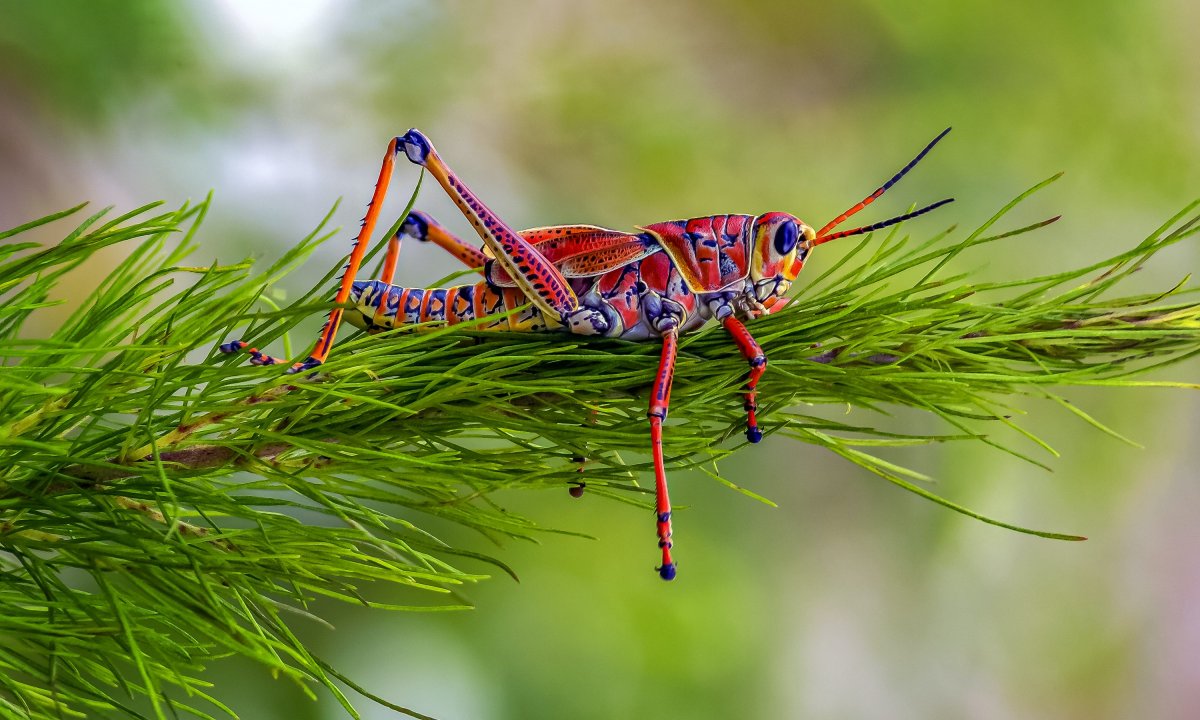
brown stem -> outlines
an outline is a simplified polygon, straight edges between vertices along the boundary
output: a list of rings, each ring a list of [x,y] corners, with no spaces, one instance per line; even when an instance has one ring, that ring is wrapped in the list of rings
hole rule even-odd
[[[220,467],[245,455],[228,446],[197,445],[179,450],[162,452],[157,456],[161,462],[191,470],[195,470]],[[147,457],[133,462],[127,461],[123,463],[114,461],[115,466],[72,466],[64,470],[63,474],[85,481],[89,487],[116,480],[135,476],[140,474],[134,469],[153,461]],[[254,457],[268,460],[273,459],[292,447],[285,443],[272,443],[259,448],[253,452]],[[64,492],[79,486],[59,483],[51,486],[46,492]]]
[[[127,463],[122,467],[73,466],[64,470],[63,474],[82,480],[83,484],[58,482],[50,484],[43,494],[60,494],[83,488],[96,490],[104,488],[105,483],[137,475],[135,467],[146,464],[150,460],[141,460],[134,463]],[[158,457],[161,462],[191,470],[218,467],[241,458],[244,454],[224,446],[199,445],[181,450],[161,452]],[[117,506],[140,513],[154,522],[175,527],[183,537],[207,538],[213,530],[179,520],[169,521],[154,503],[116,495],[113,500]],[[257,449],[253,454],[255,458],[271,460],[292,447],[285,443],[273,443]],[[13,522],[0,521],[0,535],[16,532],[29,536],[33,531],[20,531]],[[227,540],[216,539],[212,543],[224,550],[235,549]],[[18,493],[11,488],[0,493],[0,499],[15,497]],[[60,537],[42,533],[35,539],[60,541]]]
[[[230,411],[203,415],[187,423],[182,424],[156,441],[153,445],[148,444],[123,456],[120,465],[142,460],[153,454],[154,447],[170,447],[178,444],[186,439],[198,430],[221,421],[230,416],[236,411]],[[241,402],[246,406],[251,406],[272,400],[296,388],[292,385],[283,385],[271,389],[257,395],[252,395]]]

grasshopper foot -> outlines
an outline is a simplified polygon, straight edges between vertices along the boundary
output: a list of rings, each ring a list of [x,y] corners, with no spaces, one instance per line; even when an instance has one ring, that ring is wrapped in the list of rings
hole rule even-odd
[[[303,361],[295,364],[286,372],[289,374],[301,373],[315,368],[323,364],[323,361],[310,356]]]
[[[232,354],[240,352],[244,350],[250,355],[250,364],[258,366],[273,365],[278,364],[283,361],[263,353],[256,348],[248,347],[248,343],[240,340],[234,340],[219,346],[219,351],[225,354]]]
[[[676,577],[677,571],[677,565],[671,561],[660,566],[656,569],[661,578],[666,581],[672,580]]]

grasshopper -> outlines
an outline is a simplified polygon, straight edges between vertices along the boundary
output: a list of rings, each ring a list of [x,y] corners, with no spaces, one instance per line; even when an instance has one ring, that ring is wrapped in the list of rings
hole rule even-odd
[[[816,231],[791,213],[726,214],[655,223],[624,232],[591,225],[560,225],[515,231],[476,196],[446,164],[426,136],[415,128],[389,142],[371,201],[354,244],[330,314],[310,355],[288,368],[290,373],[311,371],[327,359],[342,320],[371,333],[405,325],[454,324],[476,320],[479,328],[522,332],[552,331],[663,343],[648,410],[656,492],[655,518],[662,563],[655,569],[664,580],[674,580],[678,568],[672,557],[672,515],[664,466],[662,436],[668,409],[679,334],[697,330],[714,319],[726,329],[749,365],[744,388],[747,439],[754,444],[763,438],[757,422],[756,386],[767,365],[767,357],[743,323],[781,309],[787,302],[786,294],[814,247],[839,238],[867,233],[922,215],[950,202],[951,198],[869,225],[838,231],[834,229],[877,199],[904,176],[950,131],[946,128],[882,186]],[[431,173],[484,241],[482,250],[455,236],[426,212],[410,212],[389,242],[379,280],[356,279],[399,154]],[[446,288],[401,287],[392,284],[403,235],[438,245],[483,276],[479,282]],[[282,363],[239,340],[220,346],[225,353],[247,350],[254,365]]]

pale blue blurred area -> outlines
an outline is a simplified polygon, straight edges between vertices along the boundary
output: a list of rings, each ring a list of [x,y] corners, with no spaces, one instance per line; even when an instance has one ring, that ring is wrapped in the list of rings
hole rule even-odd
[[[7,227],[84,200],[126,208],[159,198],[173,204],[216,191],[198,262],[276,256],[311,229],[340,196],[336,222],[348,229],[278,291],[295,294],[325,273],[349,247],[389,138],[413,125],[422,128],[470,185],[514,226],[585,222],[620,227],[701,214],[787,210],[819,225],[868,193],[947,124],[955,130],[924,164],[869,211],[872,219],[950,195],[959,202],[907,227],[916,234],[976,226],[1020,191],[1061,169],[1068,174],[1005,220],[1008,228],[1062,213],[1058,225],[963,259],[994,279],[1053,272],[1131,247],[1200,192],[1200,5],[1184,0],[1064,2],[777,2],[772,0],[455,2],[0,2],[0,225]],[[668,586],[655,576],[651,514],[594,497],[503,495],[497,500],[546,526],[595,535],[595,541],[546,534],[538,545],[495,546],[451,530],[445,537],[499,556],[519,571],[520,585],[502,576],[464,592],[479,608],[466,614],[394,614],[326,606],[337,633],[298,621],[319,651],[380,695],[440,718],[1194,718],[1200,711],[1200,406],[1193,392],[1167,389],[1092,389],[1069,398],[1145,448],[1124,446],[1047,401],[1023,400],[1020,421],[1060,451],[1058,459],[1000,430],[999,436],[1054,467],[1053,475],[994,451],[958,444],[891,452],[887,457],[938,477],[936,492],[995,517],[1092,538],[1076,545],[1028,537],[978,523],[913,497],[817,449],[774,436],[721,466],[724,476],[779,503],[773,510],[694,473],[672,473],[680,578]],[[225,664],[215,676],[247,718],[340,718],[333,701],[309,702],[254,667]],[[1166,288],[1200,265],[1195,241],[1168,250],[1136,279],[1137,288]],[[427,247],[407,247],[401,258],[400,283],[425,284],[458,268]],[[856,409],[845,419],[934,432],[948,429],[904,411],[890,422]],[[463,233],[469,231],[444,196],[428,189],[418,204]],[[400,167],[385,217],[399,213],[417,174]],[[822,248],[806,272],[821,272],[841,251]],[[1163,376],[1196,381],[1194,361]],[[363,701],[365,718],[393,717]]]

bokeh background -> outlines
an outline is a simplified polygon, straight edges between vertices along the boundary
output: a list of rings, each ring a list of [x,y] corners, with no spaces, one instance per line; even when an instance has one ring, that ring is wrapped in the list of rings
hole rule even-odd
[[[876,216],[953,194],[959,202],[909,230],[975,226],[1020,190],[1061,169],[1068,175],[1017,211],[1017,222],[1063,213],[1058,225],[973,257],[991,275],[1013,277],[1062,269],[1132,246],[1200,192],[1200,6],[1190,0],[950,2],[729,0],[437,2],[63,0],[51,3],[0,0],[0,226],[9,227],[83,200],[127,208],[155,199],[176,203],[216,191],[200,261],[275,255],[310,230],[339,196],[338,223],[355,228],[388,138],[414,125],[426,131],[460,173],[515,226],[587,221],[616,227],[716,212],[791,211],[818,225],[864,195],[946,124],[956,128],[946,143],[884,201]],[[986,449],[956,445],[911,450],[891,456],[940,478],[937,492],[996,517],[1091,537],[1073,545],[1023,536],[963,518],[901,491],[815,448],[777,438],[721,466],[725,475],[779,503],[773,510],[696,474],[674,473],[681,578],[666,586],[653,574],[649,515],[629,506],[561,493],[500,498],[509,507],[551,526],[594,535],[594,540],[546,535],[541,544],[489,548],[519,570],[520,585],[500,576],[470,591],[473,613],[406,615],[330,607],[337,630],[305,629],[319,650],[379,694],[440,718],[1200,718],[1200,402],[1186,390],[1070,392],[1069,398],[1145,447],[1124,446],[1046,402],[1022,403],[1024,425],[1053,443],[1052,474]],[[256,668],[224,662],[213,675],[246,718],[339,718],[333,701],[309,702]],[[1194,242],[1161,256],[1137,281],[1164,288],[1200,266]],[[438,253],[414,246],[402,257],[400,282],[424,284],[456,268]],[[326,271],[349,246],[331,242],[281,293],[298,292]],[[419,204],[466,233],[447,201],[431,190]],[[415,173],[401,168],[386,218],[398,212]],[[929,420],[905,413],[893,422],[935,431]],[[81,291],[106,273],[96,266],[77,280]],[[1194,362],[1167,377],[1196,381]],[[365,718],[393,716],[364,702]],[[810,273],[838,256],[817,254]]]

